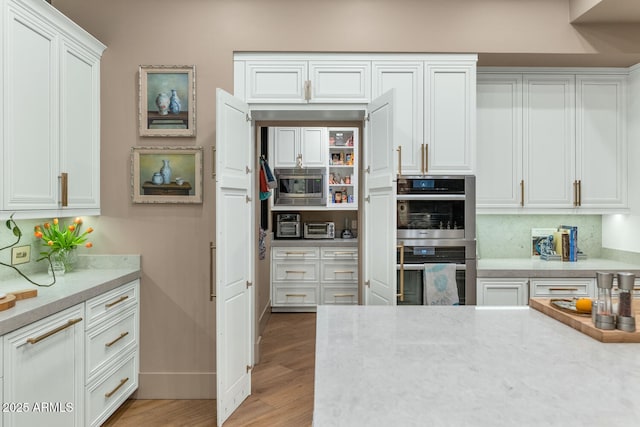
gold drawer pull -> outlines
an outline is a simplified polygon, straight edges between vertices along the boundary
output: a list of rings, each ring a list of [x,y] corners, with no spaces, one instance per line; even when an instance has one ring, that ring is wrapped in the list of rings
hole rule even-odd
[[[309,252],[303,251],[287,251],[286,253],[287,257],[289,255],[304,255],[309,254]]]
[[[354,271],[344,270],[336,270],[335,272],[334,270],[334,274],[352,274],[356,273]]]
[[[286,270],[285,272],[286,274],[295,273],[302,274],[306,274],[306,271],[300,270]]]
[[[119,303],[129,298],[129,296],[127,295],[123,295],[125,296],[122,296],[117,300],[110,303],[105,304],[105,308],[110,308]]]
[[[577,288],[549,288],[549,291],[579,291],[579,289]]]
[[[335,255],[354,255],[355,253],[356,252],[340,251],[338,252],[334,252]]]
[[[302,297],[302,298],[306,297],[306,294],[285,294],[286,297]]]
[[[35,344],[61,331],[70,327],[79,322],[83,320],[82,318],[72,319],[68,320],[66,324],[60,326],[35,338],[28,338],[25,343]]]
[[[105,397],[108,398],[109,398],[117,392],[129,379],[128,377],[124,378],[125,379],[120,380],[120,382],[112,391],[105,393]]]
[[[110,342],[105,344],[106,347],[110,347],[117,342],[128,335],[130,333],[128,332],[122,332],[119,337]]]
[[[353,298],[356,296],[353,294],[334,294],[334,298],[339,298],[346,297]]]

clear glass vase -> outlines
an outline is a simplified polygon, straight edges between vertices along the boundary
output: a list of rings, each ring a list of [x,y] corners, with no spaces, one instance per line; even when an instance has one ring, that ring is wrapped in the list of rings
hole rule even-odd
[[[56,276],[61,276],[68,272],[73,271],[77,257],[75,250],[71,249],[61,249],[57,251],[52,253],[50,257],[51,263],[49,273],[52,274],[50,270],[54,271]]]

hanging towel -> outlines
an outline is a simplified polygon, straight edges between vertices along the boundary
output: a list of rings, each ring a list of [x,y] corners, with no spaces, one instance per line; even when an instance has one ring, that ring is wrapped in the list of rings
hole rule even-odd
[[[260,173],[259,171],[260,186],[260,190],[259,197],[260,195],[260,200],[263,201],[269,198],[271,194],[271,192],[268,186],[265,171],[263,166],[261,163]]]
[[[264,170],[267,182],[268,187],[272,189],[276,188],[277,187],[277,183],[267,162],[265,158],[261,160],[261,165]]]
[[[427,305],[459,305],[459,300],[456,279],[456,265],[451,263],[445,263],[443,264],[424,264],[424,282]]]

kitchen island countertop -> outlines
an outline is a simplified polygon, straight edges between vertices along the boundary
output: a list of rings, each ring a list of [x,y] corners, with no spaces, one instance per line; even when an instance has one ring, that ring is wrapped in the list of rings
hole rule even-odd
[[[640,347],[636,344],[619,344],[601,343],[537,311],[526,307],[508,308],[408,306],[402,307],[360,306],[344,307],[320,305],[317,312],[316,361],[313,427],[344,426],[492,426],[634,426],[640,418]]]
[[[617,273],[618,272],[631,272],[640,278],[640,265],[613,260],[599,258],[580,260],[576,262],[548,261],[533,258],[508,258],[478,259],[477,264],[477,278],[514,278],[518,277],[555,278],[594,278],[597,271]]]
[[[14,307],[0,312],[0,335],[4,334],[36,321],[130,282],[140,277],[140,255],[93,255],[91,256],[79,256],[79,261],[76,270],[56,278],[56,283],[49,287],[39,287],[31,284],[21,277],[3,279],[0,284],[0,293],[30,289],[37,289],[38,293],[37,297],[17,301]],[[46,273],[29,274],[30,279],[42,284],[47,284],[51,282],[51,277]]]

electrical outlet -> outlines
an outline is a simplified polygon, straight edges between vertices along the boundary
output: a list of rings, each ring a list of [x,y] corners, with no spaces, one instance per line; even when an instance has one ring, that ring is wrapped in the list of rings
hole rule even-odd
[[[15,265],[27,263],[30,261],[30,256],[31,248],[28,244],[24,246],[21,246],[12,248],[11,257],[11,265]]]

